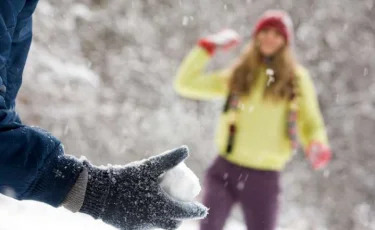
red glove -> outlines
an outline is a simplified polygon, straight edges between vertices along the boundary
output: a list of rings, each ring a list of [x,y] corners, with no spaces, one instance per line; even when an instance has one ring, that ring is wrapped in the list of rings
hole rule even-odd
[[[313,168],[313,169],[318,170],[324,168],[330,161],[332,157],[332,153],[328,147],[319,142],[314,141],[308,146],[306,150],[306,154]]]
[[[227,50],[235,46],[240,43],[241,39],[240,35],[235,31],[230,29],[226,29],[218,33],[210,35],[206,37],[202,38],[198,41],[198,45],[204,49],[211,55],[213,55],[217,49]]]

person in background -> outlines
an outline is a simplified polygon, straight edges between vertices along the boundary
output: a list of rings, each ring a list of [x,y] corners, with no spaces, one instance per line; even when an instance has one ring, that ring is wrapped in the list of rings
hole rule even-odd
[[[62,206],[74,212],[85,213],[92,216],[120,229],[132,230],[157,228],[170,229],[175,229],[180,225],[182,220],[189,218],[204,218],[208,211],[203,205],[193,202],[180,202],[172,198],[163,191],[159,184],[159,176],[183,161],[188,155],[188,149],[184,147],[176,149],[146,160],[122,166],[95,167],[87,160],[79,160],[72,156],[65,155],[63,147],[59,140],[40,128],[24,125],[15,110],[16,97],[21,84],[23,71],[32,39],[32,15],[37,5],[38,0],[0,0],[0,192],[7,195],[12,194],[15,199],[40,201],[55,207]]]
[[[222,230],[233,204],[239,202],[243,210],[247,228],[251,230],[275,230],[278,218],[280,185],[280,173],[296,149],[298,137],[313,168],[318,169],[325,167],[332,157],[313,84],[308,72],[294,57],[292,46],[293,42],[293,28],[291,19],[285,11],[269,10],[264,13],[257,22],[252,32],[252,39],[234,65],[227,69],[208,73],[204,71],[212,56],[219,50],[227,50],[240,42],[240,37],[235,31],[227,29],[215,34],[202,38],[181,64],[175,82],[175,89],[183,97],[198,100],[210,100],[220,98],[227,98],[217,129],[216,143],[220,154],[208,169],[205,181],[205,193],[203,202],[210,210],[209,216],[201,222],[200,230]]]

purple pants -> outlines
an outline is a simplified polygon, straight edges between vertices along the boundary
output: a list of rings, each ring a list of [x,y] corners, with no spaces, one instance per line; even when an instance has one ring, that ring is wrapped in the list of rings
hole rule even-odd
[[[275,230],[278,217],[279,198],[280,188],[279,183],[280,173],[276,171],[264,171],[241,167],[231,163],[219,156],[214,162],[208,170],[205,181],[205,191],[203,203],[210,209],[208,217],[201,222],[200,230],[222,230],[232,207],[235,203],[239,202],[243,210],[246,223],[248,230]]]

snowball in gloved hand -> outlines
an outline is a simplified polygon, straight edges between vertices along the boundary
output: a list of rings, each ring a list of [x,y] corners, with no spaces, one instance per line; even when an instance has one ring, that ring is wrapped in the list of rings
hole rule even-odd
[[[201,192],[201,188],[198,177],[187,167],[185,163],[182,162],[175,167],[168,171],[161,177],[161,181],[160,185],[165,192],[174,198],[181,201],[191,201]]]
[[[123,230],[147,230],[157,228],[172,230],[178,228],[183,220],[188,219],[202,219],[206,217],[208,211],[206,207],[197,202],[183,202],[173,198],[166,193],[161,191],[160,182],[160,176],[171,170],[188,157],[190,151],[184,146],[179,148],[167,151],[156,156],[140,161],[121,166],[117,166],[97,167],[86,161],[83,162],[85,168],[88,172],[88,182],[83,205],[79,211],[87,214],[97,219],[101,219],[106,223]]]

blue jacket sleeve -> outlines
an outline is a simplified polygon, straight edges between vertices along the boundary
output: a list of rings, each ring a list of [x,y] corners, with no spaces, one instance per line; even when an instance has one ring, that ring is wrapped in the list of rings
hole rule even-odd
[[[21,200],[27,199],[40,201],[55,206],[59,206],[63,201],[75,182],[82,169],[82,163],[73,157],[64,155],[64,151],[60,141],[47,132],[39,128],[26,126],[22,124],[15,110],[15,100],[22,81],[22,74],[27,57],[31,42],[32,34],[32,16],[38,0],[1,0],[0,3],[0,193],[11,194],[6,191],[11,191],[15,198]]]

